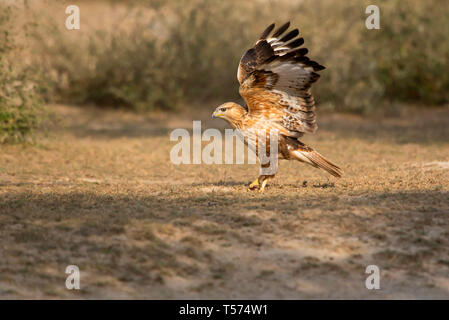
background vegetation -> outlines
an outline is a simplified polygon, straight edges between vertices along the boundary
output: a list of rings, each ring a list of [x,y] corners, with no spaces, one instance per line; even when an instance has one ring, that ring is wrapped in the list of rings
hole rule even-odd
[[[444,0],[418,1],[378,1],[381,11],[381,30],[366,30],[365,25],[367,1],[260,1],[254,2],[195,0],[191,1],[154,1],[139,10],[131,11],[127,15],[134,15],[132,22],[109,30],[101,28],[90,34],[87,41],[80,44],[78,39],[66,38],[66,30],[52,25],[52,46],[44,40],[40,51],[46,56],[46,74],[55,74],[52,85],[60,97],[70,102],[128,106],[134,109],[173,108],[180,102],[186,103],[211,99],[235,99],[237,90],[235,71],[239,58],[269,22],[290,20],[300,28],[313,57],[328,67],[316,89],[318,97],[336,111],[369,112],[387,100],[391,101],[436,104],[446,103],[449,98],[449,75],[445,72],[449,58],[449,12],[440,9],[446,6]],[[130,8],[140,7],[137,1],[127,3]],[[66,77],[65,86],[61,86],[60,77]],[[47,38],[48,33],[39,33]]]
[[[38,0],[21,8],[25,22],[37,24],[27,42],[33,49],[25,53],[27,65],[39,70],[38,77],[44,99],[48,102],[60,102],[83,105],[88,104],[128,108],[136,111],[172,110],[182,105],[203,105],[213,102],[239,99],[236,69],[240,56],[253,42],[268,23],[290,21],[300,28],[311,57],[327,67],[314,89],[321,109],[365,114],[380,111],[387,114],[396,113],[398,104],[407,103],[429,106],[446,104],[449,100],[449,76],[447,72],[449,56],[449,13],[444,0],[375,1],[381,11],[381,30],[366,30],[365,25],[365,7],[372,2],[362,0],[347,2],[327,0],[308,1],[258,1],[179,0],[155,1],[99,1],[94,3],[87,1],[63,1],[42,5]],[[21,97],[20,107],[2,101],[2,132],[19,138],[37,123],[32,111],[37,105],[35,91],[27,91],[23,81],[31,77],[30,73],[22,73],[17,53],[12,60],[7,60],[10,37],[2,30],[2,97],[11,101],[10,96]],[[81,11],[81,30],[69,31],[65,28],[65,7],[69,4],[78,4]],[[11,86],[18,78],[22,85],[11,92]],[[13,113],[17,119],[27,120],[11,122]],[[5,29],[4,17],[1,24]]]
[[[9,6],[0,10],[0,143],[24,141],[33,130],[38,127],[44,115],[42,108],[41,99],[34,78],[35,74],[20,61],[17,57],[23,49],[14,39],[12,23],[13,11]]]

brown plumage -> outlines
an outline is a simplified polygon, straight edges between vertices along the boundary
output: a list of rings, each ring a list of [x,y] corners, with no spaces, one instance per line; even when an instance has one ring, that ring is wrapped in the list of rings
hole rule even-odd
[[[307,57],[308,50],[301,47],[304,42],[304,38],[298,38],[299,32],[297,28],[287,32],[290,25],[289,21],[273,32],[275,25],[271,23],[261,35],[252,48],[247,51],[241,58],[238,68],[237,77],[240,84],[239,91],[246,103],[246,108],[232,102],[223,104],[216,109],[213,116],[222,118],[241,131],[245,138],[245,143],[257,153],[259,147],[255,132],[265,131],[267,154],[269,153],[269,132],[276,129],[279,134],[278,143],[278,159],[297,160],[325,170],[334,176],[341,177],[342,173],[341,169],[318,153],[298,140],[304,133],[314,133],[317,129],[315,110],[315,102],[310,90],[312,84],[317,81],[320,76],[317,72],[326,68]],[[274,174],[260,176],[250,185],[250,189],[258,188],[263,191],[268,179],[274,177]]]

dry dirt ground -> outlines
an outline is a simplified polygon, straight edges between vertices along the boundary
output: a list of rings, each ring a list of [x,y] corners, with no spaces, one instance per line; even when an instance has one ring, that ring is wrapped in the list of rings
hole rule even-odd
[[[61,122],[35,145],[7,145],[0,148],[0,298],[272,298],[276,299],[341,298],[371,299],[392,298],[449,298],[449,111],[413,112],[401,118],[382,120],[343,115],[319,116],[320,128],[316,135],[305,137],[304,141],[344,168],[344,177],[338,180],[321,171],[296,162],[281,162],[277,177],[263,194],[247,191],[247,184],[259,174],[257,165],[173,165],[169,159],[169,151],[175,143],[169,140],[169,132],[178,127],[191,128],[193,119],[204,119],[203,127],[226,127],[220,120],[211,120],[208,113],[175,115],[157,114],[145,117],[123,112],[52,105]],[[81,290],[72,292],[65,288],[65,267],[74,264],[81,269]],[[365,268],[373,263],[381,269],[380,290],[367,290]]]

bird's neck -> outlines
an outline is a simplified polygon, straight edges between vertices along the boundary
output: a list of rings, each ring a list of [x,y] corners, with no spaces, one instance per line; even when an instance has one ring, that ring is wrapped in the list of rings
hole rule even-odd
[[[238,129],[242,128],[243,125],[245,121],[248,116],[248,111],[247,113],[246,109],[241,106],[237,105],[239,106],[234,107],[231,112],[228,119],[226,119],[230,124],[233,127]]]

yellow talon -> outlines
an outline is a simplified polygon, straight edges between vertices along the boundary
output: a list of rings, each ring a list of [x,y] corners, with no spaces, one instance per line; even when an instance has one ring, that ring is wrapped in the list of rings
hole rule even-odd
[[[254,189],[258,188],[259,184],[259,180],[257,179],[253,181],[249,186],[248,190],[256,190]]]
[[[268,181],[268,179],[266,179],[262,182],[262,186],[260,187],[259,192],[263,192],[266,185]]]

